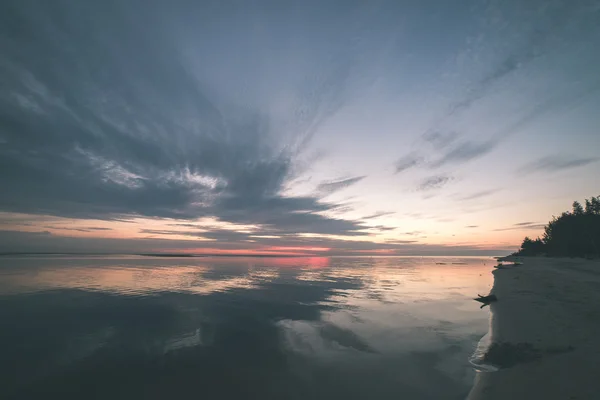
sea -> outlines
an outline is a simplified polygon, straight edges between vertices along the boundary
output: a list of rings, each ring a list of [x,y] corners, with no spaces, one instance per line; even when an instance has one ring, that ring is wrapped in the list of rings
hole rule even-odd
[[[483,257],[199,257],[23,255],[0,257],[0,399],[345,399],[464,399],[472,387],[476,372],[468,361],[489,329],[489,312],[472,298],[490,292],[494,259]]]

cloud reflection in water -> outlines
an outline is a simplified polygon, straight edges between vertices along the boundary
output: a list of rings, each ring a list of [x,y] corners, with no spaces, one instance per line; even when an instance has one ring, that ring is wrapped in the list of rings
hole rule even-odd
[[[487,315],[468,299],[473,293],[485,291],[492,279],[482,259],[459,260],[465,265],[435,265],[434,259],[408,258],[335,258],[331,259],[203,258],[199,259],[105,258],[22,258],[4,258],[0,291],[0,316],[6,328],[0,332],[0,342],[5,361],[0,370],[11,384],[1,389],[3,398],[34,398],[43,394],[74,398],[180,398],[199,395],[209,398],[357,398],[452,398],[468,392],[472,377],[466,361],[480,337],[487,331]]]

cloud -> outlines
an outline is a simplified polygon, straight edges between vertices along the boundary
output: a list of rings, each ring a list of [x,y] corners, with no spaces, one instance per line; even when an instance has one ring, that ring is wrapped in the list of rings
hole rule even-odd
[[[475,192],[467,195],[464,195],[456,197],[457,200],[465,201],[470,200],[479,199],[485,197],[487,197],[498,192],[500,190],[494,189],[489,189],[491,190],[487,190]]]
[[[529,174],[539,172],[547,172],[552,173],[584,166],[597,162],[600,158],[596,157],[578,157],[566,155],[552,155],[540,158],[519,168],[518,171],[519,174]]]
[[[332,181],[320,183],[317,187],[317,192],[322,193],[320,194],[327,195],[336,192],[353,185],[363,180],[367,176],[358,176],[354,177],[348,178]]]
[[[509,42],[505,42],[500,46],[497,61],[490,63],[489,69],[478,79],[470,84],[467,91],[461,98],[450,105],[447,112],[441,119],[441,124],[457,113],[465,111],[475,103],[486,96],[503,81],[520,71],[526,69],[530,65],[556,47],[558,42],[569,36],[565,30],[577,14],[590,12],[587,6],[575,7],[565,2],[558,2],[550,6],[545,2],[526,10],[518,11],[509,18],[501,16],[500,13],[492,11],[490,15],[490,27],[498,23],[511,31],[511,35],[519,40],[506,48],[502,48]],[[467,57],[476,56],[480,53],[472,48],[467,48]],[[532,19],[530,15],[538,16]]]
[[[442,155],[440,159],[431,164],[432,167],[437,168],[449,164],[458,164],[467,162],[479,158],[493,150],[497,146],[498,142],[493,140],[480,142],[470,141],[465,141],[453,147]]]
[[[478,225],[470,225],[466,226],[466,228],[477,228],[480,226]]]
[[[191,231],[144,229],[138,231],[142,234],[147,234],[155,236],[187,236],[195,238],[199,238],[207,240],[221,242],[221,241],[232,242],[236,242],[252,240],[253,234],[252,232],[242,232],[234,230],[210,228],[210,229]]]
[[[378,243],[368,240],[345,240],[329,237],[303,237],[292,235],[273,238],[248,235],[255,242],[222,240],[218,242],[212,241],[199,241],[190,236],[190,240],[180,240],[172,238],[145,238],[124,240],[111,238],[91,238],[58,236],[45,232],[36,232],[0,231],[0,252],[50,252],[131,253],[142,253],[155,252],[159,249],[165,252],[199,252],[203,249],[212,249],[246,251],[250,254],[254,251],[262,249],[285,252],[287,248],[292,248],[305,254],[313,254],[310,248],[330,249],[326,251],[318,251],[319,255],[377,254],[384,249],[388,254],[409,255],[494,255],[505,253],[510,249],[465,244],[461,245],[431,245],[412,240],[394,239],[390,242]]]
[[[549,94],[544,97],[542,101],[535,103],[507,125],[493,133],[489,139],[483,140],[465,140],[456,144],[456,139],[462,136],[455,132],[444,135],[434,130],[427,131],[422,137],[427,143],[432,145],[438,154],[438,159],[428,163],[428,167],[435,168],[446,166],[463,164],[482,157],[492,152],[505,140],[544,115],[560,112],[570,108],[600,90],[600,85],[596,83],[587,86],[583,89],[578,88]],[[408,167],[412,167],[411,158],[406,158],[405,162]],[[419,159],[419,164],[423,164],[423,159]]]
[[[385,243],[390,244],[409,244],[416,243],[419,241],[413,240],[405,240],[391,239],[387,239],[386,238]]]
[[[367,229],[382,231],[392,231],[397,229],[397,227],[393,227],[381,225],[375,225],[377,226],[372,226]]]
[[[169,223],[168,226],[182,227],[199,228],[200,228],[200,225],[196,223]]]
[[[56,230],[75,231],[84,232],[103,231],[107,231],[112,230],[112,228],[104,227],[90,227],[72,228],[68,227],[52,226],[46,226],[43,228]]]
[[[575,7],[564,2],[558,2],[550,6],[539,4],[526,8],[489,7],[481,16],[482,28],[489,33],[472,39],[457,59],[465,69],[457,72],[467,73],[461,78],[456,98],[451,100],[444,111],[427,126],[413,152],[425,155],[433,161],[426,163],[433,168],[462,164],[477,159],[490,153],[505,140],[542,117],[572,108],[599,91],[598,79],[583,78],[576,82],[567,80],[558,85],[546,85],[543,92],[535,90],[535,98],[523,103],[520,111],[501,125],[489,132],[467,132],[471,122],[483,110],[489,109],[509,88],[527,80],[527,75],[535,75],[542,58],[566,60],[580,59],[569,55],[594,54],[589,47],[589,41],[581,39],[597,32],[591,32],[586,24],[581,24],[581,29],[571,30],[569,21],[582,20],[592,11],[589,4]],[[571,66],[561,61],[556,73],[572,76]],[[399,163],[400,169],[414,167],[416,163],[408,157]],[[511,39],[497,41],[496,34],[503,35],[500,31],[511,32]],[[485,139],[457,141],[475,134]],[[596,58],[588,60],[588,64],[595,64]],[[467,129],[458,134],[457,129]],[[503,13],[510,8],[511,12]]]
[[[456,139],[460,136],[459,133],[454,131],[446,133],[443,133],[435,131],[429,131],[422,135],[423,140],[437,149],[440,150],[444,149],[450,145],[455,142]]]
[[[261,49],[229,48],[219,40],[190,43],[190,36],[181,37],[183,23],[191,29],[194,37],[225,37],[204,30],[219,29],[191,20],[185,11],[176,15],[155,4],[141,13],[122,3],[114,10],[121,18],[108,17],[94,5],[59,7],[60,21],[55,18],[56,13],[19,5],[23,18],[36,21],[36,28],[49,34],[44,37],[14,32],[0,60],[3,94],[0,98],[0,186],[7,189],[0,198],[0,211],[87,219],[124,220],[140,217],[196,220],[207,215],[221,221],[263,226],[266,231],[358,235],[363,223],[326,216],[341,205],[323,200],[323,196],[361,181],[363,176],[320,184],[321,193],[306,196],[286,195],[287,184],[300,176],[305,167],[305,148],[312,135],[344,104],[344,100],[365,82],[353,76],[361,61],[354,57],[355,43],[342,34],[339,38],[340,57],[326,58],[316,51],[304,65],[282,78],[282,87],[268,79],[270,96],[261,96],[261,81],[250,87],[248,77],[258,75],[257,66],[248,66],[234,73],[222,69],[242,53]],[[283,114],[270,112],[282,96],[290,101]],[[107,55],[100,58],[94,50],[100,48]],[[270,58],[253,56],[257,60]]]
[[[412,231],[402,233],[405,235],[413,236],[420,235],[425,233],[424,231],[420,231],[416,230],[418,231]]]
[[[20,244],[31,243],[36,240],[42,237],[54,237],[51,232],[47,231],[28,231],[4,230],[0,230],[0,238],[3,239],[3,243],[6,247],[2,248],[1,246],[2,251],[8,251],[12,250],[10,243],[13,242],[18,243],[20,239],[24,242]]]
[[[495,138],[483,141],[477,141],[465,140],[459,143],[454,143],[459,136],[459,133],[454,132],[447,134],[442,134],[438,132],[428,132],[423,135],[425,142],[432,145],[439,155],[437,160],[426,163],[430,168],[437,168],[448,165],[459,165],[479,158],[489,153],[495,149],[499,143],[502,135],[496,135]],[[396,174],[417,166],[425,164],[425,158],[421,156],[416,152],[412,152],[398,160],[395,165],[395,172]]]
[[[406,170],[410,169],[422,164],[424,162],[424,158],[416,154],[412,153],[401,158],[396,162],[395,167],[395,174],[403,172]]]
[[[139,229],[139,233],[143,234],[156,235],[168,235],[189,236],[200,237],[206,231],[193,231],[195,232],[185,231],[170,230],[162,229]],[[233,230],[232,233],[236,233]]]
[[[513,225],[515,226],[504,228],[494,229],[494,231],[499,231],[518,230],[526,230],[530,229],[533,230],[537,230],[544,229],[546,225],[544,224],[530,222],[526,222],[524,223],[518,223]]]
[[[362,220],[366,220],[378,218],[384,216],[392,215],[396,214],[396,212],[392,212],[380,211],[373,214],[363,217],[362,216]]]
[[[443,175],[436,175],[424,179],[418,186],[418,190],[423,191],[427,191],[440,188],[446,185],[451,179],[451,177]]]

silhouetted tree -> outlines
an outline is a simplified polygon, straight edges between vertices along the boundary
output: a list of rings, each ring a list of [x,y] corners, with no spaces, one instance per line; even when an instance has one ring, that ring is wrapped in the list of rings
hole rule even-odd
[[[575,201],[572,206],[572,212],[563,212],[559,217],[555,217],[546,225],[542,239],[532,240],[526,236],[520,249],[516,254],[524,256],[546,254],[550,256],[563,256],[576,257],[599,256],[600,236],[600,196],[585,199],[585,210],[579,202]]]
[[[532,241],[529,237],[525,237],[519,251],[519,255],[528,256],[533,256],[542,254],[544,251],[544,244],[539,237]]]
[[[596,214],[596,215],[600,214],[600,196],[596,196],[598,197],[594,197],[585,200],[586,205],[585,212],[587,214]]]
[[[573,208],[573,214],[578,215],[582,215],[584,214],[584,210],[582,206],[578,201],[574,201],[572,206]]]

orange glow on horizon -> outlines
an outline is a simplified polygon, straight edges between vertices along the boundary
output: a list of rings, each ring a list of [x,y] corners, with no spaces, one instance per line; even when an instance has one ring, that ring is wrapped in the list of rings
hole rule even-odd
[[[311,269],[319,269],[323,268],[328,267],[330,262],[330,258],[326,257],[318,256],[312,257],[290,257],[274,258],[263,261],[261,261],[261,264],[265,264],[270,266],[281,267],[303,267]]]
[[[331,248],[323,247],[304,247],[296,246],[298,247],[290,246],[270,246],[266,248],[270,251],[307,251],[322,252],[326,252],[331,250]]]
[[[285,251],[277,251],[265,249],[230,249],[208,248],[188,248],[186,249],[168,249],[154,250],[158,253],[188,254],[209,255],[213,254],[216,255],[246,255],[250,256],[254,255],[259,256],[271,255],[276,256],[309,256],[313,254],[308,253]]]
[[[481,222],[474,219],[468,222],[460,222],[461,226],[446,225],[442,228],[435,224],[416,221],[404,229],[365,236],[322,235],[301,233],[291,236],[294,241],[290,243],[287,239],[273,234],[261,235],[261,227],[257,226],[224,223],[212,218],[201,218],[191,222],[174,219],[131,218],[124,220],[104,220],[78,219],[50,216],[0,212],[0,230],[39,234],[44,234],[44,240],[49,242],[55,238],[77,238],[70,249],[65,246],[65,251],[88,251],[87,244],[96,238],[105,240],[97,246],[90,247],[92,252],[102,247],[102,251],[111,251],[113,247],[119,251],[125,247],[121,244],[114,246],[115,241],[132,240],[131,253],[147,252],[180,254],[184,253],[226,255],[288,256],[335,255],[400,255],[426,252],[430,249],[438,253],[443,246],[455,251],[461,247],[468,251],[497,251],[516,250],[525,236],[536,237],[542,233],[542,229],[529,229],[497,221]],[[217,240],[201,236],[203,232],[209,232],[213,229],[249,233],[248,237],[256,240],[221,239]],[[362,244],[354,246],[354,242],[371,242],[374,249],[366,251]],[[472,227],[464,227],[468,223],[479,224]],[[266,242],[258,239],[271,239]],[[392,225],[391,219],[387,225]]]
[[[209,248],[196,248],[174,249],[156,249],[155,252],[160,253],[192,254],[205,255],[227,255],[270,256],[311,256],[319,252],[327,252],[332,249],[325,247],[313,247],[309,246],[305,247],[291,246],[268,246],[254,249],[231,249]]]

